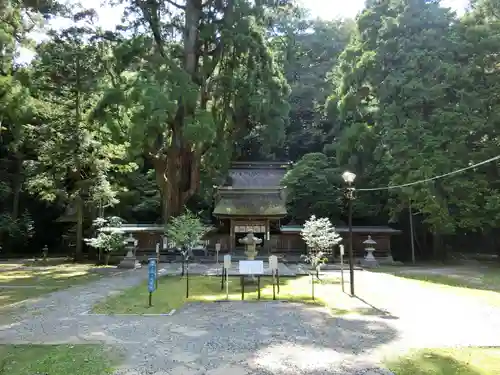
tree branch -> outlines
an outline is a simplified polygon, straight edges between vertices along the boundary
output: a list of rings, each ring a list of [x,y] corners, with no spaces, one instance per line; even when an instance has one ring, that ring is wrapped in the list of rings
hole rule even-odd
[[[179,9],[184,10],[186,9],[186,7],[182,5],[176,3],[172,0],[165,0],[167,3]]]

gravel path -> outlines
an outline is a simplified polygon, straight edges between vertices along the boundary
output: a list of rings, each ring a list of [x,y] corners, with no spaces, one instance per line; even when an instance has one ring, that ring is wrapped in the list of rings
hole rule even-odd
[[[500,314],[498,310],[472,304],[444,293],[425,292],[414,284],[391,276],[360,272],[356,273],[359,293],[363,300],[388,313],[380,315],[332,317],[322,308],[282,302],[238,302],[188,305],[172,316],[98,316],[86,314],[96,302],[109,295],[134,285],[145,279],[147,272],[143,269],[106,278],[93,283],[54,293],[31,306],[22,321],[0,328],[0,343],[66,343],[101,342],[117,345],[125,349],[127,357],[122,367],[116,371],[116,375],[265,375],[269,374],[284,375],[358,374],[371,375],[390,374],[376,366],[381,357],[401,348],[452,345],[466,342],[471,345],[500,345]],[[352,298],[353,303],[365,308],[368,304]]]
[[[384,310],[392,316],[397,317],[392,323],[394,328],[400,333],[400,338],[396,344],[401,347],[417,347],[470,346],[500,346],[500,308],[488,305],[481,300],[472,297],[454,294],[438,286],[422,287],[420,282],[385,274],[363,271],[356,273],[356,294],[366,303]]]

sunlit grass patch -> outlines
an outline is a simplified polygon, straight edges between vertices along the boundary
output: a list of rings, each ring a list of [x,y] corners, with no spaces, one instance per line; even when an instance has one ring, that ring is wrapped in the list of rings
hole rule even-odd
[[[0,375],[8,374],[23,375],[45,374],[54,375],[82,374],[89,375],[105,375],[113,373],[113,367],[120,361],[120,356],[118,352],[114,350],[106,348],[100,345],[0,345]]]
[[[148,308],[148,294],[147,283],[128,289],[118,295],[112,296],[98,304],[93,309],[94,313],[117,314],[162,314],[167,313],[174,309],[178,309],[188,302],[211,302],[226,299],[226,290],[221,288],[221,278],[216,276],[198,276],[189,277],[189,298],[186,298],[186,278],[175,276],[160,277],[158,289],[153,295],[153,306]],[[316,280],[314,287],[314,301],[312,297],[312,291],[311,276],[301,277],[281,277],[280,282],[280,293],[275,289],[277,300],[314,304],[329,307],[334,314],[361,313],[374,313],[365,309],[355,311],[338,305],[339,300],[346,298],[341,291],[340,280],[336,278],[327,278],[323,280]],[[241,286],[239,277],[229,277],[229,300],[241,300]],[[261,300],[273,300],[273,295],[272,277],[261,277]],[[257,284],[245,285],[245,300],[254,301],[258,300]]]
[[[495,375],[500,374],[500,348],[493,348],[471,347],[467,348],[427,349],[417,350],[411,352],[398,358],[391,359],[386,362],[387,367],[397,375]]]

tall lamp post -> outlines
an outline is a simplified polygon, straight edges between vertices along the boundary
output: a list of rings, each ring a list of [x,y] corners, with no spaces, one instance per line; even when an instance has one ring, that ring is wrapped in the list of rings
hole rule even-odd
[[[354,264],[353,243],[352,220],[352,202],[354,199],[354,190],[353,184],[356,176],[353,172],[345,171],[342,175],[342,177],[345,182],[347,186],[345,192],[346,198],[348,201],[348,216],[349,238],[349,249],[348,249],[350,277],[350,292],[351,296],[355,296],[354,281]]]

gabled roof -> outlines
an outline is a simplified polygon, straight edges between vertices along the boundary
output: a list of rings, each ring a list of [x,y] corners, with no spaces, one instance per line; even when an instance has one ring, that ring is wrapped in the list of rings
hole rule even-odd
[[[284,191],[281,185],[281,181],[285,175],[286,171],[290,164],[285,162],[235,162],[229,171],[229,175],[225,186],[218,188],[216,206],[213,213],[214,216],[266,217],[281,218],[287,215]]]
[[[229,185],[235,188],[244,188],[248,189],[257,188],[275,188],[279,187],[289,165],[290,164],[279,162],[234,162],[229,172],[229,178],[228,185]]]
[[[273,217],[280,218],[286,216],[287,212],[284,198],[281,189],[272,189],[250,190],[243,189],[233,190],[225,190],[219,189],[220,197],[213,212],[214,216],[239,216],[262,217]]]

